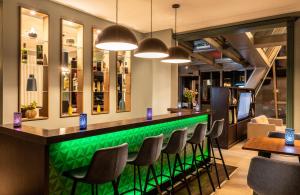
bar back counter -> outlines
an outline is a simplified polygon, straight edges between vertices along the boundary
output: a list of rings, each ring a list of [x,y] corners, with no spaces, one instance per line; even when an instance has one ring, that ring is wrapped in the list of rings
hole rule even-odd
[[[200,112],[198,113],[179,113],[156,116],[151,120],[140,118],[88,125],[87,130],[80,130],[79,127],[74,127],[54,129],[46,129],[27,126],[24,125],[20,128],[13,128],[13,125],[4,125],[0,126],[0,153],[1,157],[0,162],[0,194],[7,194],[11,195],[24,194],[49,194],[54,195],[69,194],[72,186],[72,181],[62,176],[62,173],[67,170],[88,165],[95,151],[101,148],[110,147],[124,143],[128,143],[129,147],[129,152],[138,151],[145,137],[163,134],[166,141],[173,131],[177,129],[188,128],[191,133],[197,123],[205,123],[209,122],[209,112]],[[132,166],[127,166],[121,177],[119,192],[125,191],[133,187],[133,170]],[[79,184],[77,187],[77,194],[89,194],[91,187],[86,184]],[[110,183],[98,187],[101,194],[113,194],[113,189]],[[167,163],[164,163],[163,172],[169,176]],[[191,162],[191,153],[188,149],[187,162]],[[142,169],[142,181],[145,181],[145,170]],[[205,154],[209,156],[209,149],[205,146]],[[157,173],[160,173],[159,163],[156,164]],[[162,179],[167,182],[167,178]],[[148,190],[152,190],[150,186]]]

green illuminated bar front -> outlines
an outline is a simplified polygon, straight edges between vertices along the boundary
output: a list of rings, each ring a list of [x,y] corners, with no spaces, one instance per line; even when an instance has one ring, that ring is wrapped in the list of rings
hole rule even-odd
[[[71,128],[43,131],[40,136],[44,137],[44,139],[37,140],[35,136],[26,141],[32,142],[33,146],[43,146],[43,149],[45,158],[38,162],[44,162],[44,165],[40,167],[31,167],[37,169],[37,171],[44,171],[41,175],[37,173],[37,178],[31,179],[32,182],[24,182],[32,186],[26,191],[36,195],[35,191],[41,194],[49,194],[54,195],[69,194],[72,186],[72,181],[61,175],[64,171],[84,166],[89,165],[92,157],[96,150],[103,148],[114,146],[124,143],[128,143],[129,147],[129,152],[133,152],[138,151],[143,141],[147,137],[163,134],[166,143],[172,132],[177,129],[188,128],[189,133],[192,133],[197,123],[207,123],[209,120],[209,113],[199,113],[193,114],[176,115],[172,114],[161,117],[155,118],[150,122],[143,119],[137,119],[125,122],[113,122],[94,125],[89,125],[87,131],[79,131],[76,127]],[[119,191],[120,193],[133,188],[133,166],[127,165],[121,176]],[[91,190],[91,186],[87,184],[79,183],[76,189],[76,194],[90,194]],[[109,182],[108,184],[98,186],[98,190],[103,194],[113,194],[113,190],[112,186]],[[169,170],[165,161],[162,171],[164,175],[170,175]],[[23,172],[30,173],[30,162],[25,164]],[[157,175],[160,175],[160,159],[155,165]],[[12,194],[17,194],[18,190],[25,190],[17,187],[17,189],[7,188]],[[191,164],[191,149],[188,148],[187,158],[187,162]],[[146,175],[146,169],[141,169],[142,181],[144,183]],[[30,127],[23,127],[18,133],[28,133]],[[1,126],[0,133],[8,130],[8,127]],[[21,169],[17,165],[7,165],[17,169]],[[23,147],[19,150],[28,150],[21,145],[13,147]],[[162,183],[166,182],[168,178],[163,176]],[[154,187],[148,185],[148,192]],[[29,154],[29,158],[35,158]],[[21,139],[30,138],[25,136]],[[206,146],[205,153],[208,153]],[[171,158],[171,163],[173,163],[173,158]],[[19,166],[22,166],[21,161]],[[25,153],[30,151],[23,151]]]

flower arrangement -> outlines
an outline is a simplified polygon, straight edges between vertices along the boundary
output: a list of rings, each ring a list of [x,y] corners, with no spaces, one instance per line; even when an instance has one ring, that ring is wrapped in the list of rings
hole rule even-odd
[[[191,103],[195,97],[198,93],[199,92],[192,90],[187,89],[189,88],[184,88],[184,92],[183,93],[184,97],[188,100],[189,103]]]

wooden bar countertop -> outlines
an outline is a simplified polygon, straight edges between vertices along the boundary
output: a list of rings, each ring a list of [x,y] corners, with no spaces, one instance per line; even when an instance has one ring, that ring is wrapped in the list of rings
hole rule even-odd
[[[79,126],[69,127],[65,128],[51,129],[46,129],[42,128],[23,125],[19,128],[14,128],[12,124],[0,125],[0,135],[2,134],[14,137],[20,139],[40,144],[47,145],[53,143],[86,137],[90,136],[97,135],[119,131],[149,125],[181,119],[206,114],[210,114],[210,112],[202,111],[203,112],[183,113],[176,113],[154,116],[152,120],[148,120],[144,117],[142,118],[138,118],[123,120],[108,122],[93,124],[88,125],[86,130],[80,130]]]

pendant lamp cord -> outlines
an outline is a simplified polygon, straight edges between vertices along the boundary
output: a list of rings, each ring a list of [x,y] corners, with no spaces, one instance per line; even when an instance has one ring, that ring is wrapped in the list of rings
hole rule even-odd
[[[179,8],[175,8],[175,23],[174,27],[175,25],[174,34],[175,44],[177,47],[177,9]]]
[[[116,24],[118,24],[118,0],[116,0]]]
[[[152,0],[151,1],[151,29],[150,36],[152,39]]]

